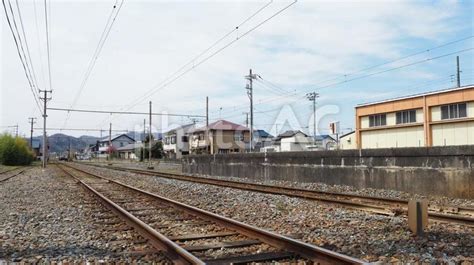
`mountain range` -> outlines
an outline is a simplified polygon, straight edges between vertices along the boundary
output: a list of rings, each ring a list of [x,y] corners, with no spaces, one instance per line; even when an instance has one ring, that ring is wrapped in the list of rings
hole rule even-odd
[[[99,137],[85,135],[78,137],[76,137],[60,133],[52,135],[48,137],[50,149],[50,153],[51,152],[61,153],[68,150],[70,145],[72,150],[80,151],[93,144],[96,144],[97,141],[101,139],[106,139],[109,137],[107,136],[101,138]],[[125,134],[137,141],[140,141],[143,137],[143,132],[129,132]],[[154,133],[155,139],[161,139],[161,133]],[[42,145],[42,136],[37,136],[32,139],[38,139]]]

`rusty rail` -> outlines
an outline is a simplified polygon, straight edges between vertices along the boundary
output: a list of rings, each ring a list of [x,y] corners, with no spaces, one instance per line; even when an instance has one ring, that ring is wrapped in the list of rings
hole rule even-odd
[[[223,226],[236,231],[251,238],[255,238],[267,244],[282,250],[288,251],[309,259],[319,264],[364,264],[364,261],[335,252],[290,238],[261,229],[217,214],[184,204],[180,202],[163,197],[144,190],[98,175],[70,165],[65,165],[68,167],[88,175],[92,176],[114,183],[131,190],[141,193],[158,200],[170,206],[181,210],[190,214]]]
[[[10,176],[0,179],[0,183],[8,180],[23,173],[29,169],[30,168],[25,168],[27,169],[23,169],[16,173]],[[8,170],[1,173],[2,174],[10,172],[16,170],[18,170],[18,168],[13,169],[9,170]]]
[[[343,206],[349,208],[356,209],[378,214],[389,215],[402,214],[407,215],[407,208],[408,200],[373,196],[368,196],[335,192],[329,192],[306,189],[254,183],[236,181],[220,179],[190,176],[191,175],[176,174],[139,169],[127,168],[112,166],[105,166],[93,164],[87,164],[93,166],[147,175],[192,182],[233,188],[251,191],[288,196],[320,201]],[[438,221],[457,223],[470,226],[474,226],[474,209],[467,207],[453,207],[430,205],[430,210],[428,213],[430,219]],[[444,209],[452,209],[452,213],[440,213]],[[433,209],[440,209],[439,211]]]

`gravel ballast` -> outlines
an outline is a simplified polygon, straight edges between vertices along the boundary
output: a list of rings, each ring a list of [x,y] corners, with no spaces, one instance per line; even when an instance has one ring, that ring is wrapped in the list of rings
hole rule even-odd
[[[124,223],[101,205],[70,178],[63,175],[53,166],[49,166],[45,171],[37,167],[28,170],[24,173],[0,184],[0,239],[0,262],[15,262],[38,263],[66,262],[83,263],[88,262],[97,263],[110,262],[117,263],[146,262],[169,263],[167,259],[160,253],[148,253],[139,251],[145,248],[144,239],[131,229],[115,229],[114,226],[127,227]]]
[[[337,207],[322,203],[284,196],[259,193],[195,183],[167,179],[81,165],[82,168],[179,201],[260,227],[297,238],[306,242],[371,262],[376,261],[396,263],[418,262],[435,263],[462,263],[469,264],[474,262],[474,229],[470,227],[461,225],[448,223],[430,222],[425,235],[421,237],[416,237],[412,235],[407,226],[407,219],[403,216],[390,217]],[[460,201],[442,197],[437,203],[456,205]],[[463,205],[473,205],[472,201],[462,200]],[[334,191],[343,192],[334,187],[325,187]],[[315,184],[301,186],[310,187]]]

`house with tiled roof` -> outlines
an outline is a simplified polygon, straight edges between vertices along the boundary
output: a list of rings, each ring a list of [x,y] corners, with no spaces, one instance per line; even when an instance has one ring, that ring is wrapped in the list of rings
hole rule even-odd
[[[190,145],[191,153],[196,154],[207,154],[230,153],[238,153],[245,152],[248,150],[250,143],[250,129],[244,126],[224,120],[219,120],[206,126],[195,129],[190,133],[191,137]]]

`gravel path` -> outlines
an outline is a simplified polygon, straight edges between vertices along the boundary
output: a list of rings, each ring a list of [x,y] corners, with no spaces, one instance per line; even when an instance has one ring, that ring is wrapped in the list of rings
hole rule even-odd
[[[358,211],[334,207],[316,202],[276,195],[265,194],[193,183],[147,176],[124,172],[120,172],[82,165],[81,167],[150,191],[171,198],[251,224],[298,238],[304,241],[332,250],[369,261],[377,261],[397,263],[402,262],[453,263],[474,263],[474,229],[461,225],[430,222],[426,235],[420,238],[412,236],[407,227],[407,220],[404,216],[391,217],[375,215]]]
[[[20,175],[0,184],[0,239],[0,263],[7,262],[43,263],[60,262],[91,262],[95,263],[110,262],[120,262],[124,263],[139,262],[149,262],[166,263],[167,261],[161,253],[144,253],[144,239],[133,231],[128,229],[126,225],[99,204],[68,177],[64,177],[52,165],[45,171],[36,167]]]

